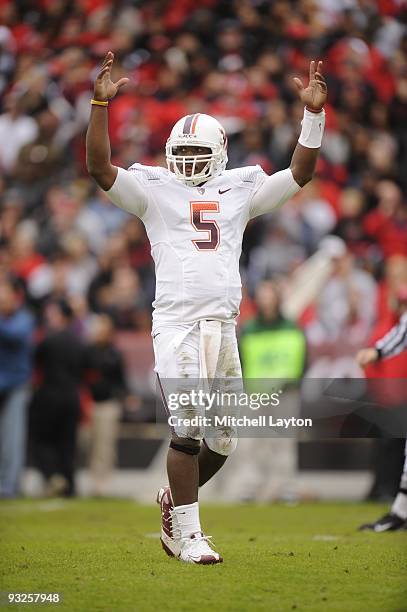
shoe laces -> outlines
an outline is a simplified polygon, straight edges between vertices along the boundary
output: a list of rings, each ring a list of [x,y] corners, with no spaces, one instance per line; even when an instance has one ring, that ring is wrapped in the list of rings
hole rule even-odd
[[[194,534],[187,538],[183,538],[183,541],[189,549],[194,548],[198,548],[201,555],[208,554],[212,554],[216,548],[212,541],[212,536],[204,535],[201,531],[200,535]]]
[[[170,509],[171,527],[172,527],[173,539],[181,539],[181,530],[178,524],[176,513],[174,509],[172,509],[171,511]]]

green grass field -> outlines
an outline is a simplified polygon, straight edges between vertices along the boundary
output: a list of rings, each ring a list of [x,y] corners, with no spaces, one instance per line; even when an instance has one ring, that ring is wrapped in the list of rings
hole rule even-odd
[[[216,566],[188,566],[165,556],[158,539],[159,507],[139,505],[127,500],[23,500],[0,503],[0,591],[28,592],[62,592],[63,604],[6,606],[11,610],[37,610],[45,607],[75,611],[137,611],[162,610],[187,611],[191,610],[242,611],[252,610],[283,611],[287,610],[397,612],[407,609],[407,532],[381,534],[359,533],[354,529],[364,520],[376,518],[386,507],[369,504],[332,504],[207,506],[202,507],[202,522],[207,533],[212,535],[226,562]]]

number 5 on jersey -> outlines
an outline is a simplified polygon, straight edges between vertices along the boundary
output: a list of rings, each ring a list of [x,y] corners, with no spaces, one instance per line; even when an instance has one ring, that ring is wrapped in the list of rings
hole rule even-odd
[[[199,232],[204,232],[208,235],[206,239],[192,239],[192,241],[198,250],[215,250],[218,248],[220,239],[220,230],[215,220],[203,219],[203,213],[210,212],[215,213],[219,213],[219,202],[214,202],[190,201],[190,214],[192,226]]]

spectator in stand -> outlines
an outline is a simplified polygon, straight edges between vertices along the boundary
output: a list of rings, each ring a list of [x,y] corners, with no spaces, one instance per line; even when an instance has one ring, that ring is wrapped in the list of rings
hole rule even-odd
[[[0,279],[0,497],[16,497],[20,491],[20,479],[25,460],[27,419],[27,407],[30,389],[29,384],[32,367],[32,345],[34,325],[34,321],[32,316],[23,305],[23,295],[20,285],[10,278]]]
[[[106,495],[109,490],[109,483],[116,460],[116,448],[119,430],[119,424],[124,401],[128,404],[135,403],[135,399],[128,395],[122,356],[113,344],[114,332],[114,327],[112,319],[106,315],[95,315],[91,321],[88,340],[89,344],[85,353],[85,377],[89,387],[93,401],[91,411],[91,433],[89,466],[92,483],[92,490],[94,495]]]
[[[90,193],[89,198],[86,202],[86,209],[95,214],[101,226],[101,233],[100,248],[94,249],[93,250],[98,253],[105,249],[106,239],[115,232],[118,231],[133,219],[140,221],[134,217],[132,218],[128,213],[117,207],[111,205],[111,203],[103,191],[99,187],[93,195],[93,189]],[[94,225],[92,221],[92,229]]]
[[[123,233],[127,241],[129,256],[129,261],[132,267],[136,269],[144,286],[149,290],[149,294],[154,300],[154,282],[151,288],[152,270],[153,262],[151,256],[151,249],[144,226],[139,218],[132,216],[128,221],[123,228]]]
[[[37,122],[31,117],[24,114],[24,91],[20,90],[16,87],[14,91],[9,92],[5,99],[5,112],[0,117],[0,168],[7,176],[13,173],[20,149],[26,144],[31,142],[36,138],[38,131]]]
[[[36,241],[38,233],[36,225],[32,220],[24,220],[17,225],[9,245],[12,261],[11,265],[13,273],[18,277],[24,280],[24,282],[29,283],[32,274],[45,263],[44,257],[36,250]]]
[[[363,192],[353,187],[348,187],[342,191],[339,201],[339,220],[335,228],[335,234],[339,236],[347,245],[350,252],[357,257],[361,257],[365,256],[369,247],[369,242],[363,227],[363,219],[365,207],[365,198]]]
[[[67,289],[68,295],[85,295],[92,279],[98,270],[94,256],[89,251],[89,247],[85,236],[79,231],[72,230],[64,234],[61,241],[62,248],[67,261]]]
[[[126,237],[122,231],[117,231],[112,233],[106,241],[104,249],[98,256],[98,270],[89,286],[88,299],[91,308],[94,312],[98,313],[102,312],[104,302],[105,302],[105,294],[112,281],[113,272],[116,268],[130,265],[130,257]]]
[[[293,322],[284,318],[281,312],[281,297],[278,285],[266,279],[257,286],[255,294],[255,301],[258,311],[256,317],[246,323],[242,330],[239,344],[242,362],[243,374],[245,378],[272,379],[300,379],[305,369],[306,349],[305,338],[301,329]]]
[[[270,220],[263,228],[264,237],[260,245],[253,247],[250,253],[247,274],[247,280],[252,293],[260,281],[266,278],[278,278],[288,274],[300,263],[306,258],[306,252],[304,247],[292,234],[291,227],[288,227],[283,216],[279,215]]]
[[[283,316],[281,310],[281,293],[277,283],[265,279],[257,286],[255,297],[257,315],[243,327],[239,342],[239,346],[246,391],[255,393],[264,392],[270,393],[282,388],[284,392],[280,397],[280,404],[276,407],[267,407],[267,412],[271,411],[274,418],[299,415],[299,397],[296,383],[303,375],[306,363],[306,341],[303,331],[294,323]],[[245,499],[253,499],[267,501],[293,494],[291,487],[296,468],[297,458],[297,445],[294,439],[284,438],[256,437],[250,438],[240,438],[239,443],[243,448],[239,456],[233,461],[229,474],[224,477],[223,482],[237,474],[241,491],[245,491]]]
[[[63,162],[63,157],[62,142],[58,142],[57,133],[59,122],[56,115],[47,109],[42,111],[37,118],[38,133],[35,139],[21,147],[19,151],[14,170],[14,177],[24,186],[28,189],[40,181],[46,182],[58,172]]]
[[[397,254],[407,256],[407,207],[403,200],[402,192],[399,186],[392,181],[384,180],[377,183],[376,193],[378,200],[377,207],[367,215],[364,221],[365,230],[369,237],[379,244],[385,258]]]
[[[118,329],[148,330],[150,326],[150,314],[147,302],[143,291],[140,285],[140,281],[137,272],[128,266],[120,266],[113,271],[110,283],[104,286],[103,291],[99,292],[100,300],[100,312],[110,315]]]
[[[14,236],[18,225],[24,214],[24,201],[22,198],[20,193],[16,190],[10,190],[3,193],[2,204],[0,211],[0,244],[4,245],[8,245]],[[0,183],[0,194],[2,189]]]
[[[347,249],[345,244],[339,237],[326,237],[324,241],[335,239],[336,254],[332,259],[332,271],[316,301],[316,316],[314,321],[307,326],[307,339],[314,344],[320,344],[326,342],[336,342],[347,333],[355,339],[359,337],[359,342],[363,342],[370,331],[375,318],[376,306],[376,285],[371,275],[363,270],[357,268],[354,259]]]
[[[84,349],[83,344],[73,331],[73,311],[67,302],[61,299],[47,304],[45,311],[46,334],[37,347],[35,355],[35,365],[38,371],[40,382],[33,395],[30,412],[31,422],[31,434],[34,462],[46,480],[46,495],[56,495],[71,496],[75,494],[74,471],[77,431],[80,415],[80,406],[79,389],[83,377]]]

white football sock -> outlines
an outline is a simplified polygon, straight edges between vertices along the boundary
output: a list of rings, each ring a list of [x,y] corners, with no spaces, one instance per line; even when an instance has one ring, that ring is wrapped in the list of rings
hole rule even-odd
[[[199,515],[199,506],[197,501],[195,503],[184,505],[174,507],[174,512],[177,518],[178,526],[181,532],[181,538],[186,538],[190,537],[193,533],[201,532],[200,520]]]
[[[405,493],[399,492],[396,497],[393,503],[391,510],[393,513],[404,519],[407,519],[407,496]]]
[[[401,479],[400,485],[400,489],[406,489],[407,491],[407,459],[406,457],[406,462],[405,464],[403,473]]]

